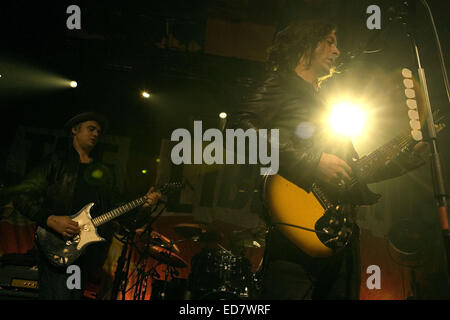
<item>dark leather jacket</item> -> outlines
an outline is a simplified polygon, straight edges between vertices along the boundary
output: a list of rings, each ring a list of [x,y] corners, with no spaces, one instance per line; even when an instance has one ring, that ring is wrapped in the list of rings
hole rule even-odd
[[[80,164],[79,156],[75,149],[70,145],[66,150],[55,152],[45,157],[38,166],[31,170],[20,184],[7,188],[4,192],[13,202],[18,211],[42,227],[46,227],[47,218],[51,215],[72,215],[82,208],[74,208],[73,197],[77,181]],[[94,159],[92,163],[92,168],[101,168],[104,172],[95,196],[96,199],[95,204],[98,213],[103,213],[110,209],[114,206],[113,199],[117,199],[117,192],[114,187],[114,176],[108,167]]]
[[[311,190],[312,183],[316,181],[316,169],[323,152],[334,154],[351,164],[352,158],[359,158],[350,139],[331,135],[328,125],[325,121],[327,109],[312,85],[301,78],[295,72],[287,73],[272,72],[264,82],[245,101],[241,109],[232,120],[230,127],[247,129],[252,128],[279,128],[279,174],[307,191]],[[387,166],[376,172],[367,183],[380,181],[398,176],[423,164],[423,160],[410,152],[406,153],[403,152]],[[374,194],[368,189],[366,184],[360,184],[359,196],[359,204],[374,204],[380,196]]]

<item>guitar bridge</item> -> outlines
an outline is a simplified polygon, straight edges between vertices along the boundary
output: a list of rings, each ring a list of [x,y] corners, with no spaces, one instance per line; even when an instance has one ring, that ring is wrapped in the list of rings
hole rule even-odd
[[[328,209],[322,217],[316,221],[315,228],[317,236],[322,243],[328,247],[332,249],[338,249],[344,247],[348,242],[352,233],[352,229],[346,224],[348,220],[343,213],[340,207],[336,206]]]

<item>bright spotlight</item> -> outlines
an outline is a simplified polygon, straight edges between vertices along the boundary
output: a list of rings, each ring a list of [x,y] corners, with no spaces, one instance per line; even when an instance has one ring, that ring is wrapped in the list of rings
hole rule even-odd
[[[147,98],[151,97],[150,96],[150,93],[146,91],[142,91],[142,94],[141,92],[142,97]]]
[[[97,170],[94,170],[91,174],[92,177],[96,179],[101,179],[103,176],[103,171],[99,169],[95,169]]]
[[[219,116],[221,119],[225,119],[227,116],[228,115],[224,112],[221,112],[219,115]]]
[[[361,107],[355,104],[346,102],[342,102],[333,106],[331,110],[331,114],[329,120],[331,126],[335,132],[344,135],[348,135],[354,137],[362,132],[366,119],[365,112],[361,108]]]
[[[71,81],[70,83],[70,87],[75,88],[77,87],[77,82],[75,81]]]

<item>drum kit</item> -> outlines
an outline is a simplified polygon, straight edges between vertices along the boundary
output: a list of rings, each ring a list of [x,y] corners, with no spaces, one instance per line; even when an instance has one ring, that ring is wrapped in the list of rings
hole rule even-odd
[[[229,250],[219,243],[224,239],[220,232],[214,231],[205,225],[184,223],[175,225],[173,230],[183,239],[174,241],[154,231],[143,232],[138,235],[140,245],[134,244],[142,260],[151,257],[159,263],[147,272],[145,267],[141,267],[137,264],[137,273],[134,291],[133,299],[137,300],[146,299],[146,286],[149,276],[152,281],[152,290],[150,300],[229,300],[252,299],[257,298],[260,286],[260,272],[252,272],[252,264],[245,254],[247,248],[260,248],[264,246],[266,232],[266,228],[248,229],[232,232],[229,238]],[[187,268],[188,264],[180,255],[178,243],[189,241],[197,245],[203,245],[202,249],[192,257],[188,279],[176,278],[179,273],[177,269]],[[156,270],[156,266],[165,265],[165,276],[162,281],[159,274]]]

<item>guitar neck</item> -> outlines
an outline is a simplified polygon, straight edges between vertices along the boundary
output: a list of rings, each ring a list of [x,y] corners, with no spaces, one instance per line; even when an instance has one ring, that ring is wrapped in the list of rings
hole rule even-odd
[[[112,210],[103,214],[96,218],[92,219],[92,221],[95,227],[97,227],[106,223],[134,209],[139,206],[140,206],[146,202],[147,196],[145,195],[126,204]]]
[[[372,175],[373,172],[383,166],[405,148],[406,148],[414,141],[411,135],[409,130],[403,134],[398,136],[382,146],[370,154],[358,160],[356,164],[357,165],[358,177],[363,180],[368,177]],[[446,127],[445,123],[435,124],[436,133],[438,133]]]
[[[373,152],[368,155],[363,157],[356,162],[356,165],[359,179],[363,180],[366,178],[371,176],[373,172],[386,165],[386,163],[394,158],[400,151],[409,146],[409,144],[413,141],[411,137],[409,130],[403,134],[396,137]]]

